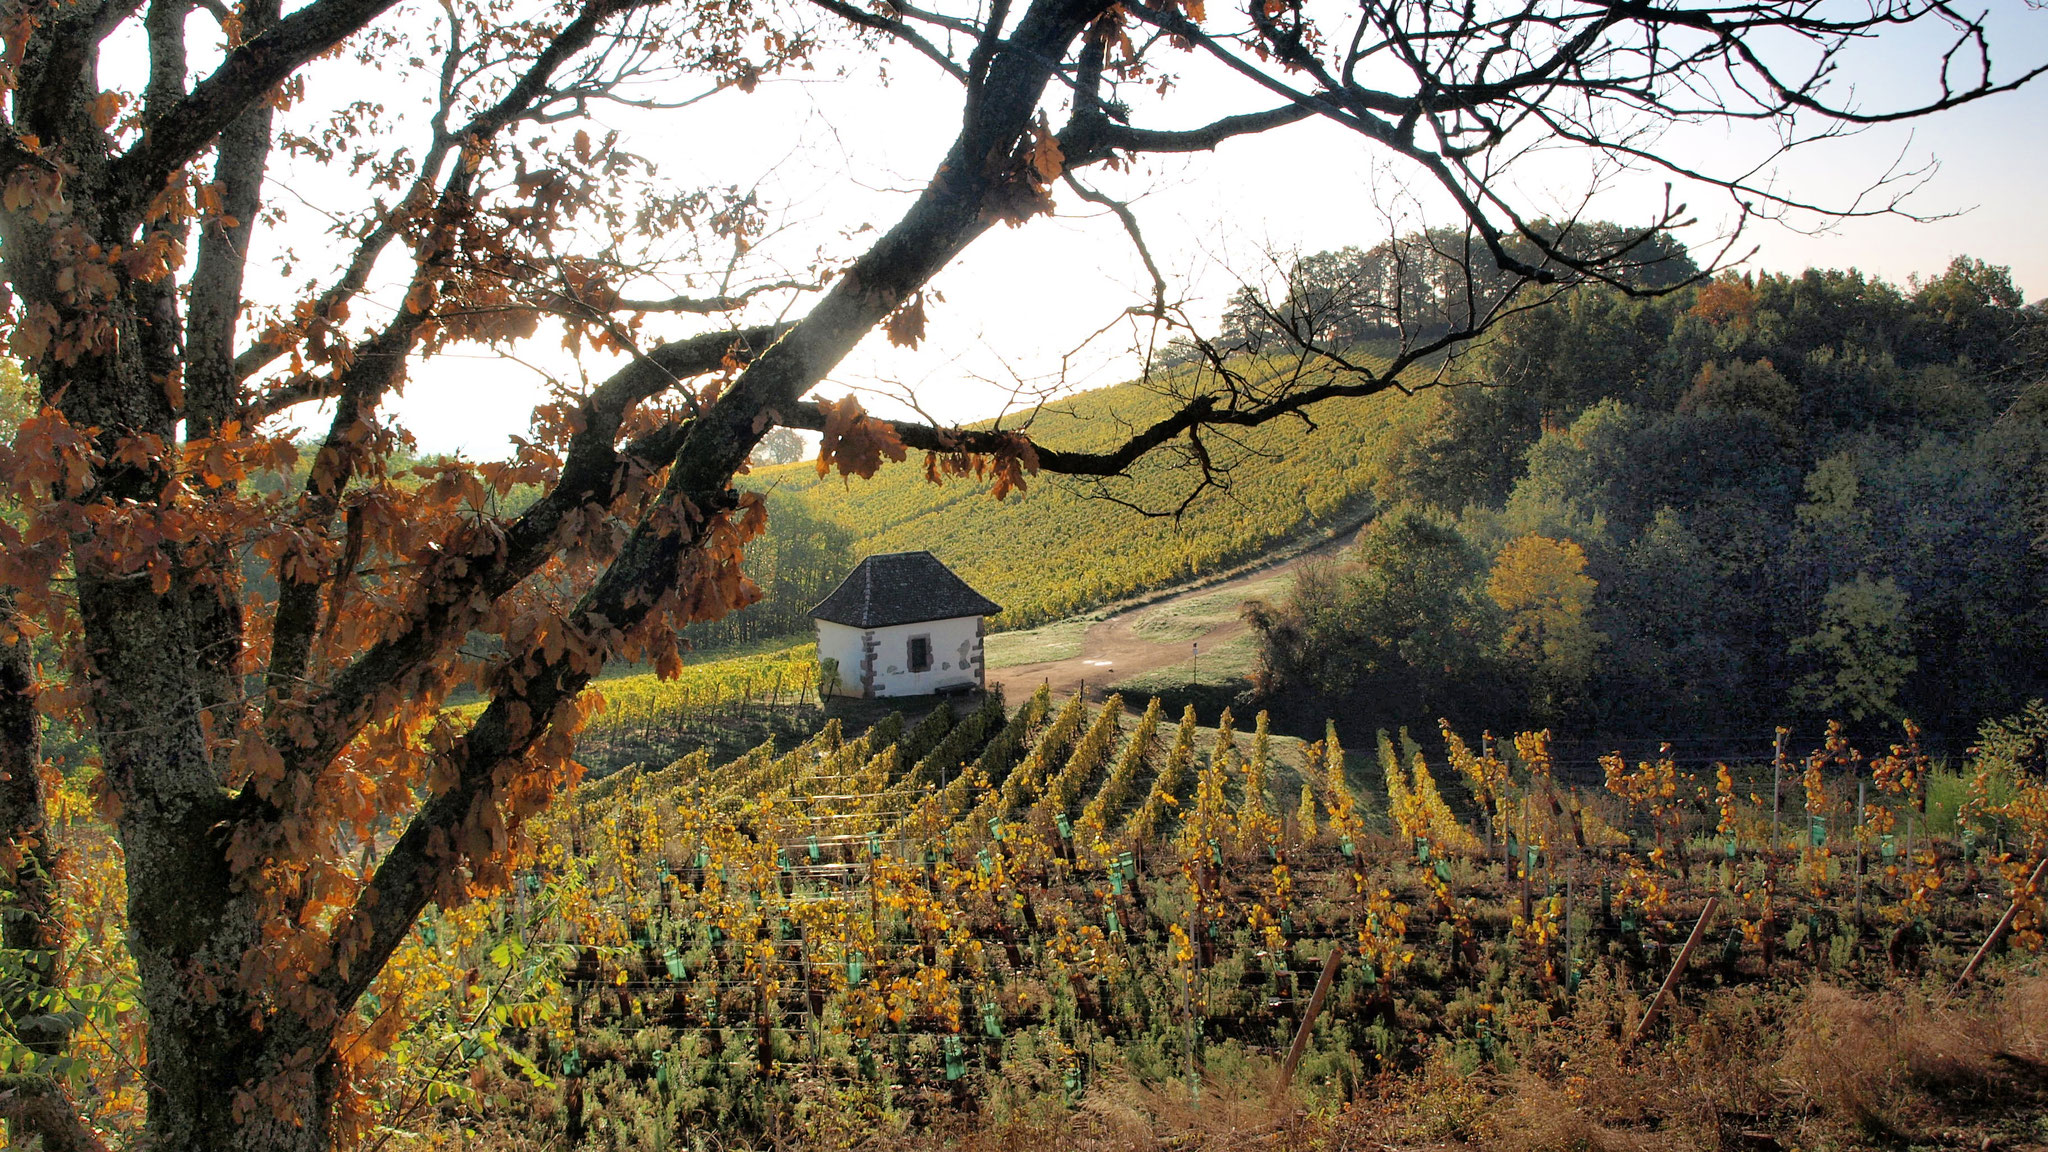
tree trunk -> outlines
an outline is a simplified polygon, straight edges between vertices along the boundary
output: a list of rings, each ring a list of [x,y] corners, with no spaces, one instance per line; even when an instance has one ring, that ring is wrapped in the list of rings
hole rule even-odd
[[[177,580],[164,596],[152,592],[146,579],[108,579],[81,572],[79,600],[94,672],[105,684],[95,700],[105,771],[120,804],[117,820],[128,880],[128,937],[149,1018],[147,1121],[153,1150],[319,1152],[330,1145],[335,1083],[330,1025],[306,1020],[291,1001],[293,982],[262,969],[263,861],[239,875],[231,865],[226,833],[240,814],[209,748],[202,714],[208,702],[237,700],[240,624],[233,600],[214,589]],[[232,714],[214,721],[225,729]]]
[[[30,640],[20,630],[12,594],[0,589],[0,893],[0,946],[22,955],[24,984],[18,988],[0,988],[0,1014],[23,1045],[45,1056],[60,1054],[68,1044],[70,1030],[51,1014],[37,1010],[30,997],[53,986],[57,978],[56,957],[62,941],[53,914],[55,850],[49,841],[41,776],[40,718],[35,708],[34,669]],[[16,1144],[38,1135],[46,1152],[99,1152],[104,1146],[83,1121],[62,1085],[48,1077],[33,1074],[0,1076],[0,1117]]]
[[[12,595],[0,590],[0,854],[0,884],[11,896],[0,912],[0,946],[33,954],[28,967],[39,980],[51,979],[52,953],[58,944],[49,918],[53,853],[47,838],[41,771],[40,721],[35,708],[33,664],[30,641],[18,632]]]

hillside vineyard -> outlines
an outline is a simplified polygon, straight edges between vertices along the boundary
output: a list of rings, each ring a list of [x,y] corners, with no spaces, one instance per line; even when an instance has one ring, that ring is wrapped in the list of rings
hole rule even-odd
[[[697,1122],[766,1133],[799,1102],[889,1093],[920,1127],[1006,1100],[1078,1100],[1099,1082],[1181,1083],[1200,1095],[1205,1076],[1288,1076],[1312,1098],[1341,1102],[1376,1072],[1414,1069],[1445,1053],[1488,1064],[1579,1010],[1626,1002],[1639,1015],[1662,980],[1676,974],[1663,1015],[1683,1017],[1703,988],[1915,971],[1946,980],[1986,936],[2044,835],[2038,789],[2015,797],[1988,765],[1974,787],[2007,801],[1952,807],[1957,777],[1936,775],[1913,741],[1866,758],[1833,731],[1821,749],[1689,778],[1671,760],[1603,762],[1604,781],[1557,779],[1543,735],[1469,742],[1446,727],[1436,756],[1402,733],[1382,737],[1372,766],[1354,766],[1332,736],[1284,764],[1262,714],[1251,733],[1163,717],[1157,700],[1140,716],[1039,691],[1012,711],[992,697],[960,717],[942,707],[911,723],[896,714],[851,739],[836,720],[786,752],[767,745],[722,765],[702,751],[661,767],[632,767],[585,786],[544,818],[536,856],[504,899],[429,916],[400,952],[360,1021],[372,1033],[401,996],[425,1001],[384,1072],[383,1099],[412,1102],[385,1124],[445,1126],[533,1142],[563,1130],[573,1142],[618,1125],[611,1147],[650,1147]],[[1657,1042],[1667,1025],[1630,1016],[1627,1040]]]

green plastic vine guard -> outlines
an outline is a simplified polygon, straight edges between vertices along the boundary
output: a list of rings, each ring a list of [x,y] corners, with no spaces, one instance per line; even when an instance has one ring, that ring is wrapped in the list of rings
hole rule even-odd
[[[670,978],[677,980],[683,980],[688,978],[687,968],[678,949],[672,946],[664,950],[664,963]]]
[[[818,861],[822,855],[817,837],[814,833],[807,838],[807,853],[810,860],[814,862]]]
[[[1827,838],[1827,827],[1825,817],[1814,816],[1809,819],[1809,835],[1811,846],[1820,847],[1825,845]]]
[[[1109,876],[1112,895],[1123,895],[1124,881],[1121,871],[1112,871]]]
[[[581,1075],[583,1070],[583,1062],[579,1050],[572,1048],[564,1053],[562,1061],[562,1072],[564,1076],[573,1077]]]
[[[665,1088],[670,1086],[669,1054],[666,1049],[654,1051],[653,1056],[656,1071],[655,1080],[658,1086]]]
[[[849,955],[846,966],[848,985],[857,985],[862,981],[864,974],[864,957],[862,953],[854,952]]]
[[[1434,863],[1434,870],[1437,877],[1441,882],[1448,884],[1452,879],[1453,872],[1449,859],[1438,857]]]
[[[998,1006],[992,1002],[984,1002],[981,1008],[982,1019],[985,1032],[991,1037],[999,1039],[1003,1037],[1003,1031],[1000,1020]]]
[[[1524,845],[1524,873],[1533,873],[1537,868],[1539,857],[1539,851],[1536,845]]]
[[[1135,881],[1137,873],[1137,867],[1134,852],[1125,851],[1118,856],[1117,864],[1127,881]]]
[[[1121,935],[1121,930],[1117,915],[1114,909],[1107,909],[1105,915],[1107,930],[1111,935]]]
[[[1291,914],[1283,913],[1280,918],[1280,930],[1284,936],[1292,936],[1294,929]]]
[[[946,1078],[950,1081],[956,1081],[965,1076],[965,1065],[960,1037],[950,1035],[945,1037],[943,1047]]]
[[[1417,836],[1415,840],[1415,850],[1417,862],[1426,863],[1430,861],[1430,845],[1426,837]]]
[[[1898,848],[1896,836],[1890,833],[1881,834],[1879,848],[1880,856],[1886,860],[1895,859],[1898,854]]]
[[[419,926],[419,934],[423,943],[431,947],[438,945],[438,931],[437,926],[431,923],[422,922]]]
[[[696,862],[696,867],[700,869],[709,869],[711,858],[709,852],[705,848],[700,848],[697,853],[695,858]]]
[[[1224,865],[1219,843],[1216,839],[1212,838],[1207,841],[1211,851],[1212,864],[1219,869]]]
[[[1738,843],[1736,839],[1732,837],[1724,843],[1724,853],[1725,857],[1732,860],[1738,856]]]
[[[998,816],[989,818],[988,823],[989,831],[992,839],[999,841],[1003,840],[1002,819]]]
[[[982,849],[977,852],[977,865],[982,875],[990,875],[993,871],[993,861],[991,855],[987,849]]]
[[[1340,851],[1347,858],[1353,857],[1355,853],[1355,845],[1351,837],[1347,835],[1342,838],[1339,845]]]
[[[879,834],[871,834],[868,843],[868,848],[871,858],[879,858],[882,854],[882,842]]]
[[[1073,831],[1071,823],[1067,815],[1063,812],[1056,814],[1055,823],[1058,836],[1064,840],[1071,840],[1073,836]]]

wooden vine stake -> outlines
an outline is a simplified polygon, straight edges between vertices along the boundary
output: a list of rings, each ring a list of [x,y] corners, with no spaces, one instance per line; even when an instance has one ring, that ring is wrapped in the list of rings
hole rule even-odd
[[[1951,991],[1952,995],[1961,991],[1974,976],[1983,961],[1987,958],[2013,922],[2026,899],[2038,890],[2048,869],[2048,857],[2044,857],[2036,866],[2026,884],[2016,893],[2013,901],[1984,942],[1970,960]]]
[[[1315,1021],[1329,993],[1344,950],[1341,942],[1334,942],[1292,1043],[1272,1098],[1272,1104],[1276,1108],[1289,1088],[1298,1065],[1303,1056]]]
[[[1624,1048],[1633,1046],[1647,1031],[1654,1022],[1665,1000],[1669,997],[1686,968],[1697,945],[1704,935],[1705,930],[1718,908],[1719,895],[1709,897],[1706,905],[1667,975],[1641,1019],[1624,1044]]]

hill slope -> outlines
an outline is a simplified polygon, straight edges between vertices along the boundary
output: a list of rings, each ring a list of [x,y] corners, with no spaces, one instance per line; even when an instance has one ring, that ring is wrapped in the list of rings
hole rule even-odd
[[[776,502],[791,498],[856,532],[858,553],[928,549],[1006,609],[995,625],[1007,629],[1054,619],[1240,563],[1303,533],[1362,513],[1397,432],[1426,419],[1439,403],[1434,393],[1331,402],[1316,409],[1314,430],[1296,421],[1279,421],[1228,440],[1213,436],[1210,449],[1230,466],[1227,490],[1204,494],[1183,516],[1149,516],[1100,497],[1104,493],[1148,510],[1173,510],[1197,482],[1193,467],[1170,450],[1159,452],[1107,485],[1041,474],[1024,497],[995,502],[984,484],[956,481],[933,485],[924,478],[921,457],[885,467],[868,482],[820,478],[808,462],[761,470],[752,479],[770,495],[772,534]],[[1039,411],[1029,433],[1041,443],[1079,449],[1105,449],[1164,412],[1169,401],[1139,384],[1124,384],[1063,399]]]

